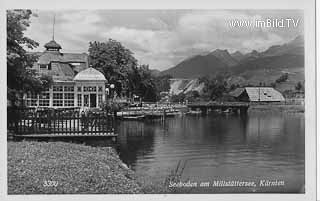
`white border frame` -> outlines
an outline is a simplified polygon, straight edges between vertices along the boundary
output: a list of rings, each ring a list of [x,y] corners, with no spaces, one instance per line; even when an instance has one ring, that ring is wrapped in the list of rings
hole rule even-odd
[[[126,200],[160,200],[164,199],[177,200],[187,199],[190,200],[234,200],[238,201],[259,200],[279,200],[283,201],[288,200],[293,201],[316,200],[316,106],[316,90],[315,85],[316,81],[315,54],[315,0],[267,0],[263,1],[251,0],[179,0],[119,0],[115,1],[107,0],[92,0],[80,3],[80,0],[54,0],[50,1],[36,0],[21,1],[17,0],[1,0],[0,5],[1,10],[0,33],[0,44],[6,44],[6,16],[5,9],[21,8],[40,9],[304,9],[304,21],[305,27],[304,31],[305,45],[305,86],[306,90],[305,97],[305,145],[305,155],[306,179],[306,194],[194,194],[172,195],[70,195],[7,195],[7,155],[6,126],[6,71],[6,46],[1,48],[0,77],[1,94],[0,98],[1,108],[1,140],[2,144],[0,153],[1,167],[0,181],[1,183],[1,200],[46,200],[69,199],[87,200],[88,199],[103,200],[107,199]]]

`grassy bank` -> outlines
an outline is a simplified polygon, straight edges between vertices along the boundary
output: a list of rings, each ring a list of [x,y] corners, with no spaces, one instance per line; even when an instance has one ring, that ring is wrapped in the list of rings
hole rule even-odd
[[[136,181],[134,173],[123,164],[115,151],[111,148],[98,148],[77,144],[61,142],[47,142],[24,141],[22,142],[8,142],[8,194],[62,194],[101,193],[105,194],[112,193],[141,193],[142,189]]]

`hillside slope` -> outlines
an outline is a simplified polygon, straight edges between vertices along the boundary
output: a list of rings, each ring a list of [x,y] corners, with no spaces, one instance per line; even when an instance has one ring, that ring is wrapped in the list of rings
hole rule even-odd
[[[213,55],[198,55],[196,56],[183,61],[174,67],[167,70],[161,72],[161,75],[166,75],[166,74],[170,75],[175,78],[196,78],[205,75],[212,74],[219,71],[227,71],[228,69],[228,65],[224,63],[216,57]]]
[[[159,74],[168,74],[175,78],[187,78],[192,79],[207,76],[212,76],[218,73],[227,72],[231,75],[230,80],[230,84],[237,84],[256,85],[260,83],[269,84],[274,83],[279,77],[285,73],[288,73],[289,77],[286,84],[284,82],[278,85],[283,89],[292,89],[299,82],[304,82],[304,41],[303,36],[298,36],[289,42],[281,45],[275,45],[268,48],[264,51],[260,52],[253,50],[249,53],[243,55],[241,52],[237,51],[230,55],[227,50],[222,50],[218,49],[206,55],[197,55],[191,58],[186,59],[174,67],[165,71],[163,71]]]
[[[212,55],[216,57],[222,61],[224,63],[230,67],[234,66],[238,64],[238,61],[230,55],[228,51],[227,50],[223,50],[217,49],[216,50],[210,53],[210,55]]]

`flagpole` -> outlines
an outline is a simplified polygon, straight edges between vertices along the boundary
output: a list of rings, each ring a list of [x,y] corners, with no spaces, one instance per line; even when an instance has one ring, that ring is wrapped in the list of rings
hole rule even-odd
[[[54,33],[55,19],[55,12],[53,18],[53,23],[52,36],[52,40],[54,40]]]

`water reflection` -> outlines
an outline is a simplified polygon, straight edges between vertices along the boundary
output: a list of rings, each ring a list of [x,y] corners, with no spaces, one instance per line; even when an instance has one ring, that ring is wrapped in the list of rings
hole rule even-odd
[[[253,180],[257,182],[261,179],[273,179],[284,180],[286,185],[282,187],[254,188],[219,188],[195,189],[192,193],[231,192],[299,192],[304,184],[304,119],[303,114],[270,114],[259,113],[246,116],[240,116],[213,114],[202,116],[181,116],[174,118],[169,118],[164,122],[120,122],[119,129],[119,150],[121,159],[134,169],[139,176],[147,176],[156,181],[162,181],[181,160],[187,164],[183,174],[183,178],[194,181],[215,180]]]

